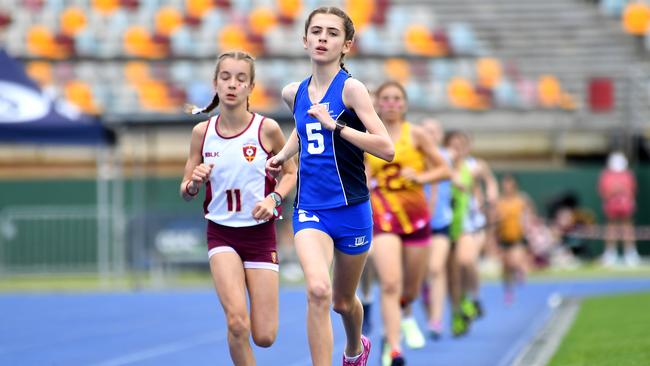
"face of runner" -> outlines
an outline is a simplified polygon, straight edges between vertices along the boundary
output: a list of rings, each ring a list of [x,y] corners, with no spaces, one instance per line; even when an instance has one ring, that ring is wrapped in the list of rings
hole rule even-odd
[[[334,14],[319,13],[313,16],[303,40],[305,49],[307,50],[312,60],[318,63],[329,63],[338,61],[343,55],[349,52],[352,44],[352,40],[346,40],[346,35],[344,29],[343,19]]]
[[[234,58],[224,58],[219,65],[219,70],[216,76],[215,84],[221,105],[229,107],[235,107],[246,101],[255,85],[251,82],[251,65],[248,61]]]
[[[382,120],[396,121],[402,119],[406,112],[406,99],[401,89],[393,85],[389,85],[382,89],[377,96],[377,103],[378,109],[377,111]]]

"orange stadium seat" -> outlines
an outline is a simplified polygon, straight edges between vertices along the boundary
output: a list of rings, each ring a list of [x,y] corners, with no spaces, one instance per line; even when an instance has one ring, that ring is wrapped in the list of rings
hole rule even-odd
[[[180,27],[183,23],[183,15],[177,9],[173,7],[167,6],[159,9],[155,16],[155,29],[157,33],[167,36],[171,34]]]
[[[474,87],[470,81],[461,77],[455,77],[447,84],[447,93],[449,102],[453,107],[461,109],[475,109],[477,105],[476,97]]]
[[[257,7],[250,12],[248,20],[248,26],[252,33],[258,35],[262,35],[266,33],[269,29],[276,25],[277,21],[276,16],[273,10],[267,7]]]
[[[502,69],[500,61],[494,58],[479,58],[476,63],[476,69],[477,81],[479,86],[487,88],[492,89],[501,81],[502,77]]]
[[[246,51],[250,51],[251,47],[248,41],[246,33],[238,26],[233,24],[229,24],[222,28],[218,36],[218,40],[221,50],[225,50],[238,49]]]
[[[374,0],[347,0],[346,3],[345,9],[347,13],[350,17],[354,24],[357,30],[362,30],[370,21],[375,10],[375,4]]]
[[[45,57],[56,57],[57,52],[57,48],[55,43],[54,36],[46,27],[39,25],[33,25],[27,32],[27,49],[30,54],[34,56]]]
[[[538,79],[537,88],[538,99],[540,106],[546,108],[550,108],[559,107],[561,99],[562,93],[561,86],[559,80],[555,76],[551,75],[543,75]]]
[[[85,28],[87,21],[84,10],[78,7],[69,7],[64,10],[61,14],[59,18],[59,22],[62,33],[70,36],[74,36],[80,31]]]
[[[99,109],[95,103],[90,86],[82,81],[78,80],[70,80],[65,86],[64,91],[64,95],[66,99],[80,108],[83,112],[93,114],[99,114]]]
[[[150,68],[148,63],[140,61],[130,61],[125,64],[124,69],[124,75],[127,81],[132,84],[135,85],[139,84],[150,79]]]
[[[92,0],[92,4],[93,8],[94,9],[99,12],[106,15],[111,14],[117,10],[120,6],[120,1],[118,0]]]
[[[302,11],[303,5],[301,0],[277,0],[276,4],[281,21],[285,23],[292,23],[296,18]]]
[[[155,80],[148,80],[136,86],[136,89],[138,93],[139,101],[142,107],[147,110],[159,112],[171,112],[175,107],[168,95],[167,88],[163,82]]]
[[[49,62],[41,61],[33,61],[26,64],[26,71],[29,77],[35,81],[41,86],[45,86],[49,85],[53,83],[53,77],[52,66]]]
[[[156,48],[152,41],[151,35],[144,27],[138,26],[132,26],[126,30],[123,36],[123,43],[124,50],[127,55],[141,57],[151,57],[156,55]]]
[[[645,34],[650,28],[650,5],[640,2],[635,2],[633,3],[629,3],[625,8],[622,16],[623,24],[623,29],[629,34],[641,36]]]
[[[397,58],[388,58],[384,63],[384,70],[389,79],[397,81],[404,84],[409,80],[411,76],[411,72],[409,63],[405,59]]]
[[[259,110],[262,111],[270,109],[273,106],[272,99],[269,97],[265,87],[261,83],[257,82],[255,87],[249,97],[250,107],[255,110]]]
[[[190,17],[201,18],[209,11],[213,9],[215,3],[211,0],[185,0],[185,8],[187,13]]]

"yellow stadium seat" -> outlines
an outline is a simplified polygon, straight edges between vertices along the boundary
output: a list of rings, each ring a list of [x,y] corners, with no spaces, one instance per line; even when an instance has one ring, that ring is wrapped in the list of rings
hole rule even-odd
[[[650,29],[650,5],[643,3],[628,3],[626,6],[622,15],[623,29],[628,33],[633,35],[642,36]]]
[[[61,14],[59,19],[60,23],[60,28],[63,33],[70,36],[73,36],[81,30],[85,28],[87,21],[84,12],[81,8],[75,7],[69,7],[64,10]]]
[[[92,3],[94,9],[99,12],[107,15],[112,13],[117,10],[120,6],[120,0],[93,0]]]
[[[407,83],[411,77],[411,72],[409,64],[405,59],[397,58],[390,58],[385,61],[384,65],[384,69],[389,79],[397,81],[403,84]]]
[[[167,36],[171,34],[183,24],[183,16],[178,10],[173,7],[163,7],[156,13],[155,18],[155,28],[157,33]]]
[[[186,0],[185,7],[188,15],[192,17],[200,18],[204,16],[207,12],[213,9],[214,5],[213,0]]]
[[[265,7],[257,7],[249,14],[248,24],[250,29],[254,34],[258,35],[262,35],[275,25],[277,21],[276,16],[273,10],[269,8]]]
[[[501,64],[498,59],[492,58],[480,58],[476,64],[476,69],[478,85],[487,88],[492,89],[501,81],[502,77],[502,68]]]
[[[562,94],[561,86],[559,80],[555,76],[551,75],[542,75],[538,80],[537,90],[538,94],[538,99],[541,106],[547,108],[552,108],[559,107]]]
[[[52,72],[52,66],[49,62],[41,61],[33,61],[26,64],[26,71],[29,77],[33,80],[37,82],[40,86],[44,86],[51,85],[53,81]]]

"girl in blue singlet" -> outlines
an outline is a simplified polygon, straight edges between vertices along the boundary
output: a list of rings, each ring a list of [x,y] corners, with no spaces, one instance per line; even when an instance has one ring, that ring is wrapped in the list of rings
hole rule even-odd
[[[308,301],[307,329],[313,366],[332,365],[333,337],[330,316],[330,305],[341,315],[347,338],[342,365],[366,365],[370,349],[370,341],[361,335],[363,309],[355,291],[365,263],[372,238],[372,219],[364,163],[364,151],[388,161],[393,159],[394,147],[384,126],[375,112],[367,89],[362,83],[350,76],[343,66],[343,58],[351,49],[354,33],[353,23],[346,13],[336,7],[321,7],[311,12],[305,24],[304,45],[311,59],[312,75],[301,82],[287,85],[282,92],[283,99],[292,112],[296,125],[284,148],[266,164],[271,175],[279,172],[279,165],[299,153],[299,167],[296,199],[293,221],[296,250],[305,275]],[[333,263],[333,276],[330,280],[330,269]]]

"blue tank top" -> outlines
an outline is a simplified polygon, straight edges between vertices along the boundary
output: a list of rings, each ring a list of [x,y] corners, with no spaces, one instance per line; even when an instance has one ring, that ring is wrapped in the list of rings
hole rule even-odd
[[[445,180],[435,183],[437,186],[435,206],[433,210],[433,215],[431,219],[430,224],[433,229],[440,229],[450,225],[451,223],[453,214],[451,205],[452,201],[452,186],[450,180]],[[440,148],[440,152],[447,164],[451,166],[451,160],[448,152],[446,149]],[[432,184],[428,184],[424,186],[426,196],[429,201],[431,197]]]
[[[299,161],[296,199],[294,204],[295,208],[310,209],[326,209],[356,204],[369,200],[369,193],[366,182],[363,151],[338,135],[324,128],[318,120],[308,115],[307,112],[313,103],[309,98],[308,87],[311,80],[311,76],[301,82],[296,94],[293,111],[299,143]],[[345,81],[351,76],[341,69],[332,81],[320,103],[327,105],[330,116],[335,120],[345,121],[347,127],[366,132],[365,127],[354,112],[346,108],[342,96]]]

